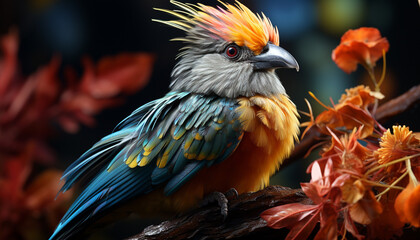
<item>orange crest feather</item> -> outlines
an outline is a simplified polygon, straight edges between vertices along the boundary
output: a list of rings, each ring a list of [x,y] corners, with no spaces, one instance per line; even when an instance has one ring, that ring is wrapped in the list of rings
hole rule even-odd
[[[263,14],[262,15],[254,14],[251,10],[237,0],[235,5],[233,5],[221,2],[226,9],[218,7],[217,8],[201,4],[195,5],[182,3],[175,0],[170,2],[183,10],[173,10],[155,9],[169,13],[180,18],[180,20],[174,21],[167,21],[155,20],[186,31],[191,28],[197,25],[207,30],[217,36],[229,42],[234,42],[240,46],[246,46],[256,54],[259,54],[269,41],[279,46],[279,40],[278,29],[272,25],[271,21]],[[176,40],[186,40],[183,37]]]

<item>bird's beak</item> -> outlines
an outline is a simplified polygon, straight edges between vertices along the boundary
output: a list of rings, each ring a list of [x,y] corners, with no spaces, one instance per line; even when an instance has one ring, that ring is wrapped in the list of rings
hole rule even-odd
[[[268,51],[265,52],[251,58],[251,62],[256,70],[261,70],[281,68],[293,68],[299,71],[299,66],[297,62],[293,56],[288,52],[284,49],[278,46],[271,43],[267,43]]]

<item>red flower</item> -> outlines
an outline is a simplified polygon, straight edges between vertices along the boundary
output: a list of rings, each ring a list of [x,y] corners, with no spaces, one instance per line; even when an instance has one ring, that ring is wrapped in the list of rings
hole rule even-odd
[[[387,52],[389,48],[389,44],[386,38],[382,38],[380,33],[378,29],[366,27],[364,27],[354,30],[349,30],[342,36],[341,40],[340,45],[335,48],[332,53],[332,59],[338,66],[340,68],[347,73],[350,73],[356,70],[357,64],[361,64],[366,67],[371,68],[375,66],[376,61],[382,57],[383,51]]]

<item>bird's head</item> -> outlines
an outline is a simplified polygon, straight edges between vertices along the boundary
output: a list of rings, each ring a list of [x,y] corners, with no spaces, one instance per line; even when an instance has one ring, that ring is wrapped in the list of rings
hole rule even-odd
[[[267,96],[284,93],[285,91],[273,69],[280,68],[294,68],[299,71],[298,64],[292,55],[279,46],[279,38],[278,31],[264,14],[261,16],[252,12],[245,6],[239,2],[234,5],[223,3],[224,7],[213,7],[200,4],[196,5],[183,3],[176,1],[170,1],[180,9],[176,10],[155,9],[174,15],[180,19],[167,21],[155,20],[186,31],[186,37],[173,39],[186,42],[186,46],[181,49],[180,60],[173,69],[171,86],[171,90],[184,91],[206,94],[215,94],[222,97],[236,98],[241,96],[250,97],[258,94]]]

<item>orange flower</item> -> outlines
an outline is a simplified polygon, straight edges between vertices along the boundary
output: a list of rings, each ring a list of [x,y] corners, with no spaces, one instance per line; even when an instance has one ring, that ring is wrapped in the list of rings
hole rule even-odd
[[[371,91],[369,87],[364,85],[360,85],[353,88],[347,89],[345,94],[342,94],[341,98],[339,101],[339,105],[341,104],[345,104],[350,103],[356,106],[358,106],[365,109],[370,105],[374,103],[376,99],[383,99],[384,95],[379,92],[375,92]]]
[[[380,148],[375,152],[375,157],[379,164],[383,164],[388,163],[394,160],[414,154],[420,152],[420,141],[415,136],[409,128],[405,126],[393,126],[393,133],[392,135],[390,129],[387,130],[381,138],[380,144]],[[397,163],[387,168],[387,172],[393,172],[401,167],[403,163]],[[412,159],[413,162],[415,159]]]
[[[364,27],[354,30],[349,30],[342,36],[340,44],[333,50],[332,55],[333,60],[344,72],[349,73],[355,71],[359,63],[369,68],[375,67],[375,62],[382,57],[383,51],[387,52],[389,48],[389,44],[386,38],[382,38],[380,33],[378,29],[366,27]]]
[[[395,202],[394,206],[397,214],[402,222],[410,223],[412,225],[416,227],[420,227],[420,185],[416,180],[410,179],[409,183],[405,189],[399,194]]]

